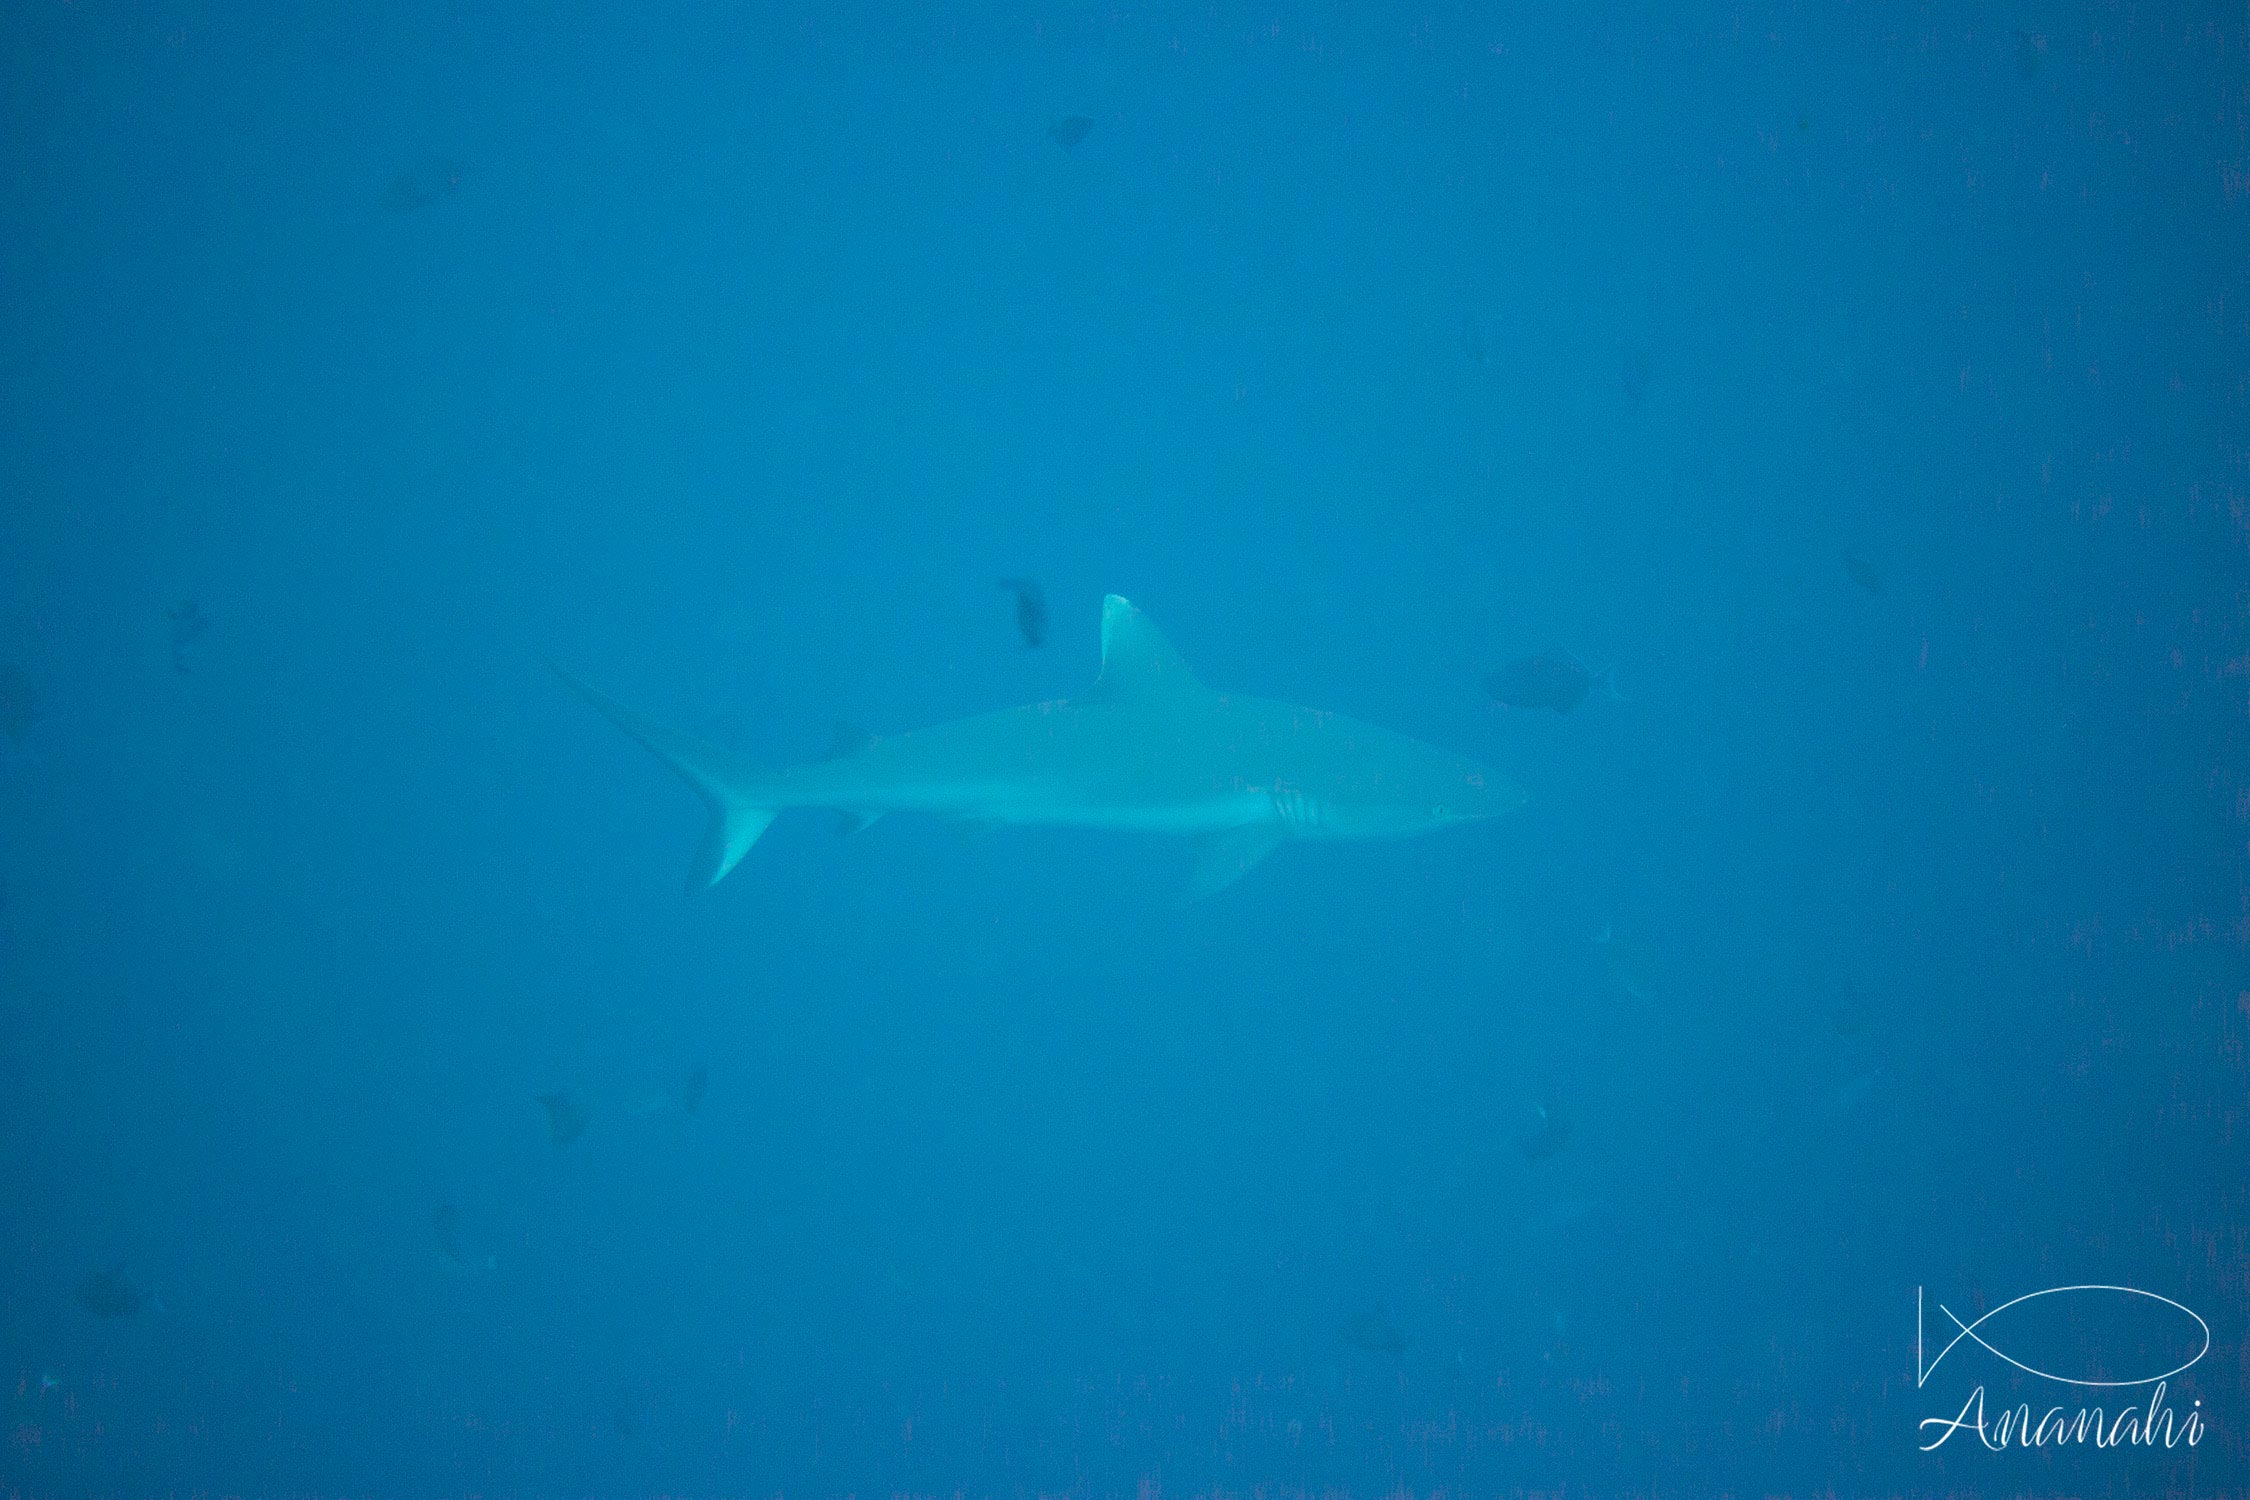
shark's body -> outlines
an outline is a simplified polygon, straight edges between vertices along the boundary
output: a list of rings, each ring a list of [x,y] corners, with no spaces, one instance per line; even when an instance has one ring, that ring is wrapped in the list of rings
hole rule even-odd
[[[1230,883],[1287,840],[1401,836],[1506,812],[1524,800],[1504,778],[1438,748],[1345,717],[1277,701],[1214,692],[1197,681],[1158,631],[1123,598],[1104,600],[1101,677],[1083,697],[1025,705],[868,742],[848,754],[779,770],[755,770],[694,736],[653,723],[581,685],[580,690],[608,717],[667,762],[710,806],[713,819],[695,870],[700,883],[714,883],[729,871],[781,810],[800,807],[839,810],[860,826],[890,812],[915,812],[980,823],[1033,824],[1188,835],[1202,840],[1195,888],[1209,892]]]

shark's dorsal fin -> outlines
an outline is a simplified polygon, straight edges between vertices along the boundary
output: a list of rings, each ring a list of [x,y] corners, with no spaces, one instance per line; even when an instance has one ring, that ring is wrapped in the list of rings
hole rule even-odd
[[[1094,696],[1109,698],[1154,698],[1200,696],[1206,692],[1168,640],[1142,613],[1123,597],[1112,594],[1104,598],[1101,628],[1101,671],[1094,688]]]

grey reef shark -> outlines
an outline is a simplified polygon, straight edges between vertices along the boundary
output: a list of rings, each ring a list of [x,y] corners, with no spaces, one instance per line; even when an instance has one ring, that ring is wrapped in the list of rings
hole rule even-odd
[[[1206,895],[1229,886],[1286,843],[1402,837],[1503,815],[1526,800],[1515,783],[1462,756],[1340,715],[1263,698],[1214,691],[1197,680],[1165,637],[1128,600],[1112,594],[1103,601],[1099,678],[1084,695],[991,712],[916,731],[865,740],[847,754],[780,769],[760,769],[702,738],[647,719],[556,668],[603,715],[665,762],[708,805],[710,822],[690,878],[695,885],[714,885],[736,865],[783,809],[838,811],[856,828],[898,811],[982,824],[1044,825],[1186,836],[1198,842],[1191,894]]]

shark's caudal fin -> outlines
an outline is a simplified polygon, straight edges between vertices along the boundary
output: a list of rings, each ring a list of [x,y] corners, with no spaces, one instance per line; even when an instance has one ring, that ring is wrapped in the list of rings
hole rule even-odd
[[[550,660],[549,666],[611,722],[660,758],[705,801],[711,816],[689,878],[693,886],[713,886],[733,868],[769,826],[778,809],[753,803],[745,791],[751,779],[729,754],[694,735],[665,726],[632,711],[584,683]]]

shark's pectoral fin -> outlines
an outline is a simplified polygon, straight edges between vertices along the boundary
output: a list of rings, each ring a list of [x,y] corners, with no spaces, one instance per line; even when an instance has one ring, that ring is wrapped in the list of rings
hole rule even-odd
[[[1200,846],[1188,893],[1191,898],[1205,897],[1231,886],[1289,838],[1287,826],[1279,822],[1256,822],[1206,836]]]
[[[711,814],[688,878],[690,890],[712,886],[729,873],[765,831],[777,814],[774,809],[747,805],[720,789],[703,793]]]
[[[862,831],[880,818],[882,814],[878,811],[839,811],[838,816],[838,837],[847,837]]]

